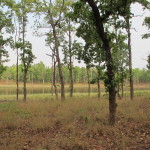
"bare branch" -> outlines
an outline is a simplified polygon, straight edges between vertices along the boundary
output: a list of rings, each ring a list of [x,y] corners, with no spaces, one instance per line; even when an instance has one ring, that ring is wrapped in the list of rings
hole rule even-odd
[[[139,32],[134,28],[130,28],[132,29],[137,32]]]
[[[54,57],[51,55],[46,53],[47,56]]]
[[[144,17],[142,16],[146,13],[145,12],[141,15],[133,15],[133,17]]]

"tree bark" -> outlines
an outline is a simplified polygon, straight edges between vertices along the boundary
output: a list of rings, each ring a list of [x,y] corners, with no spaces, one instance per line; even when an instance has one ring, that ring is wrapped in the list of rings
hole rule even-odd
[[[133,100],[134,98],[134,92],[133,83],[133,79],[132,64],[132,57],[131,42],[131,37],[130,26],[130,22],[129,17],[126,17],[127,28],[128,40],[128,44],[129,58],[129,75],[130,89],[130,99]]]
[[[134,94],[133,79],[132,64],[132,56],[131,43],[131,39],[130,24],[130,19],[131,9],[130,11],[131,2],[129,1],[124,1],[124,7],[125,5],[124,9],[125,7],[126,16],[124,18],[126,22],[126,29],[128,37],[128,44],[129,58],[129,75],[130,89],[130,99],[133,100],[134,98]]]
[[[56,33],[55,27],[53,27],[53,33],[55,40],[56,55],[56,57],[58,65],[59,76],[61,85],[61,100],[64,101],[65,99],[65,93],[64,84],[64,80],[62,70],[61,61],[60,63],[59,49],[59,44],[58,39]]]
[[[56,62],[54,57],[54,62],[53,75],[53,83],[55,95],[57,100],[58,100],[58,93],[56,83]]]
[[[59,43],[57,35],[55,26],[53,18],[50,12],[49,11],[50,19],[50,23],[52,27],[54,39],[55,41],[55,45],[56,57],[58,65],[59,77],[61,85],[61,101],[64,101],[65,99],[65,94],[64,79],[62,69],[62,67],[59,54]]]
[[[114,79],[115,79],[114,72],[113,60],[112,57],[111,50],[109,42],[107,35],[104,31],[104,27],[102,19],[100,15],[100,14],[99,10],[97,6],[93,0],[86,0],[92,9],[94,17],[95,24],[97,31],[98,34],[100,39],[101,39],[103,43],[103,47],[105,51],[105,58],[107,69],[107,75],[109,86],[108,85],[109,99],[109,121],[110,125],[114,125],[115,123],[116,110],[117,106],[116,99],[116,89],[115,91],[116,85],[113,83],[115,82]]]
[[[98,99],[100,100],[101,95],[100,82],[101,70],[99,69],[101,68],[97,68],[98,75],[97,80],[98,92]],[[100,61],[99,63],[99,67],[100,67]]]
[[[17,50],[17,57],[16,70],[16,86],[17,84],[16,93],[16,99],[18,102],[19,92],[19,85],[18,80],[19,76],[18,71],[18,48]]]
[[[52,49],[52,76],[51,89],[52,96],[53,96],[54,90],[54,51]]]
[[[27,72],[25,70],[24,75],[24,82],[23,80],[24,88],[24,97],[23,101],[26,102],[26,94],[27,96],[26,88],[26,84],[27,76]]]
[[[73,69],[72,58],[72,54],[71,41],[71,28],[70,19],[69,22],[69,67],[70,81],[70,97],[73,97]]]
[[[121,95],[123,99],[124,93],[124,82],[122,80],[121,87],[122,94]]]
[[[89,68],[87,66],[87,73],[88,85],[88,95],[90,96],[91,91],[90,84],[90,77],[89,72]]]
[[[100,100],[101,95],[100,88],[100,81],[98,77],[97,81],[98,93],[98,99]]]
[[[27,76],[26,72],[27,74],[26,69],[25,63],[23,60],[24,73],[23,84],[24,82],[24,91],[23,89],[24,93],[24,96],[23,101],[26,102],[26,76]],[[23,23],[22,21],[23,25],[22,23],[23,27],[22,36],[23,42],[23,46],[25,45],[25,16],[23,16]],[[25,57],[25,52],[23,47],[23,58],[24,60]]]

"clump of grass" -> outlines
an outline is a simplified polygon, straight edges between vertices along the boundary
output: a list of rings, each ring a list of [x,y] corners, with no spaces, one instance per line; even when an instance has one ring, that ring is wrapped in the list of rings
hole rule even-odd
[[[20,127],[21,126],[21,122],[22,122],[18,117],[14,115],[9,113],[10,112],[1,112],[0,125],[0,129],[12,129],[13,130]]]
[[[120,116],[125,118],[126,120],[131,121],[146,121],[150,119],[150,114],[149,112],[150,106],[147,105],[149,105],[149,100],[146,98],[147,99],[143,98],[135,97],[135,99],[133,101],[129,100],[123,101],[125,100],[121,101],[120,99],[119,103],[118,101],[119,105],[117,110],[118,114],[118,118]],[[146,104],[148,107],[146,108],[149,110],[145,110]]]

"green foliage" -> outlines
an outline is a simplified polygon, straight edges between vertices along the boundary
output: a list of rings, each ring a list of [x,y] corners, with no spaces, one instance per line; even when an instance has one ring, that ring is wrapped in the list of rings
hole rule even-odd
[[[28,82],[41,83],[43,83],[43,80],[46,83],[52,82],[51,78],[52,74],[52,68],[47,67],[42,63],[44,62],[40,62],[40,63],[32,65],[31,66],[28,71],[27,76],[28,76],[27,79]],[[86,69],[87,68],[83,67],[74,66],[73,69],[73,73],[74,79],[73,77],[74,83],[87,83]],[[15,81],[16,79],[16,66],[14,65],[10,67],[6,67],[6,69],[3,73],[1,77],[2,80],[11,80]],[[65,83],[69,83],[70,82],[69,75],[69,71],[67,66],[63,65],[62,68],[63,74],[66,76],[64,77]],[[91,81],[93,79],[97,79],[97,73],[96,75],[97,69],[93,68],[89,71],[91,72],[90,77]],[[19,81],[23,81],[23,71],[22,73],[23,64],[19,65]],[[59,82],[58,66],[57,68],[56,66],[56,81]],[[102,80],[102,78],[99,79]],[[101,75],[103,74],[102,72]]]
[[[150,81],[150,74],[149,70],[142,69],[142,70],[137,68],[135,69],[133,69],[133,75],[135,83],[137,82],[138,83],[149,83]]]
[[[18,50],[20,48],[22,52],[20,55],[22,57],[20,58],[23,64],[23,71],[26,72],[28,71],[31,66],[31,63],[32,65],[34,58],[35,60],[35,57],[32,52],[32,44],[30,42],[26,41],[23,43],[20,41],[21,42],[17,42],[16,41],[15,46]]]
[[[7,45],[11,46],[12,41],[12,37],[9,35],[10,36],[6,38],[5,39],[4,34],[9,33],[13,33],[13,26],[12,19],[12,15],[11,8],[10,10],[8,3],[11,1],[2,1],[0,7],[0,76],[5,69],[5,67],[3,65],[4,62],[8,61],[8,51],[6,50],[6,46],[9,46]],[[4,6],[5,8],[5,9],[3,8]]]
[[[0,65],[0,78],[2,74],[6,69],[6,67],[4,67],[1,63]]]
[[[150,17],[146,17],[144,21],[144,25],[148,27],[148,33],[147,33],[142,36],[142,38],[145,38],[146,39],[150,37]]]
[[[35,60],[35,57],[32,52],[32,46],[30,42],[26,42],[24,43],[25,45],[24,44],[22,48],[21,46],[22,53],[20,54],[21,56],[21,61],[22,61],[24,66],[22,67],[24,67],[23,70],[25,72],[27,72],[29,68],[30,66],[31,68],[31,63],[32,65],[34,58]]]
[[[147,63],[147,67],[150,71],[150,55],[148,55],[147,61],[148,65]]]

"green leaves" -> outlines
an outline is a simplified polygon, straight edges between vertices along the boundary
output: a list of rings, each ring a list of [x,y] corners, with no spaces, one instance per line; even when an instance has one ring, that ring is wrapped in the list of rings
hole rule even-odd
[[[10,36],[6,38],[5,39],[4,34],[9,33],[13,33],[14,30],[12,20],[12,12],[10,8],[13,6],[14,2],[13,0],[12,1],[10,0],[1,0],[0,5],[0,73],[1,75],[4,70],[5,70],[5,66],[4,68],[3,63],[9,60],[5,58],[8,58],[8,51],[6,50],[6,46],[12,46],[12,37]],[[5,10],[4,8],[5,6]]]
[[[149,29],[148,33],[145,34],[141,37],[146,39],[150,37],[150,17],[146,17],[144,21],[144,25],[148,27],[148,31]]]
[[[30,42],[26,41],[25,42],[24,44],[22,43],[23,44],[19,43],[17,44],[18,48],[20,48],[22,51],[21,55],[20,53],[21,58],[20,58],[23,64],[23,71],[26,72],[28,71],[29,67],[31,67],[31,63],[32,65],[34,58],[35,60],[35,57],[32,52],[32,44]]]
[[[148,65],[147,63],[147,67],[150,71],[150,55],[148,55],[147,59]]]

